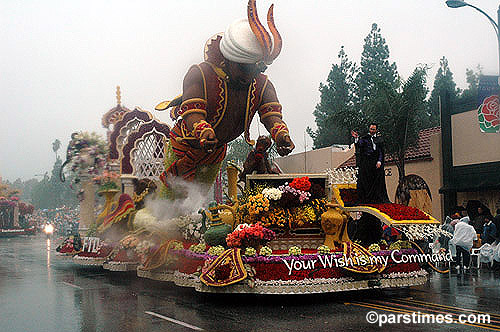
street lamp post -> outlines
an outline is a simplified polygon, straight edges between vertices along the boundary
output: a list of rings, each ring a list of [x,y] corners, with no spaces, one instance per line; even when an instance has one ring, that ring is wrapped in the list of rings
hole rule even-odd
[[[498,56],[499,70],[498,83],[500,86],[500,33],[499,29],[500,21],[500,4],[497,13],[497,21],[493,20],[488,14],[479,8],[464,1],[460,0],[447,0],[446,5],[451,8],[457,8],[464,7],[466,6],[471,7],[478,11],[482,14],[487,17],[491,24],[492,24],[495,31],[497,37],[498,47]]]

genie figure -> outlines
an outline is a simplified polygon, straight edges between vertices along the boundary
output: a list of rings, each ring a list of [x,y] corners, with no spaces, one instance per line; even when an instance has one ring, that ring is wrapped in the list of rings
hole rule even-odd
[[[248,4],[247,17],[233,22],[224,33],[213,36],[205,45],[204,62],[190,68],[184,78],[182,95],[171,101],[163,102],[156,106],[157,110],[171,109],[170,115],[176,122],[170,133],[170,139],[167,147],[166,170],[159,179],[168,187],[169,179],[178,176],[188,181],[195,180],[206,183],[212,183],[225,156],[227,144],[243,133],[248,144],[255,144],[250,140],[249,129],[253,116],[258,113],[262,122],[276,143],[278,153],[283,156],[288,154],[295,148],[286,125],[282,118],[282,108],[278,100],[274,86],[263,72],[281,52],[282,39],[274,23],[272,5],[269,9],[267,18],[270,34],[258,19],[255,0],[249,0]]]

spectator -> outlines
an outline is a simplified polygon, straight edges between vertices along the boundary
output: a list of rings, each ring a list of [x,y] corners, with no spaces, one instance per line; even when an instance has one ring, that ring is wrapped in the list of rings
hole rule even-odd
[[[481,234],[483,230],[483,226],[485,223],[485,219],[490,213],[489,209],[485,206],[484,205],[480,205],[477,209],[477,216],[473,219],[473,223],[472,224],[474,228],[476,231],[476,233]]]
[[[482,238],[481,236],[482,243],[486,243],[491,244],[496,241],[497,241],[497,230],[496,226],[493,222],[493,217],[490,215],[486,215],[485,218],[485,224],[483,225],[483,229]]]
[[[497,231],[497,239],[500,239],[500,208],[497,208],[496,212],[496,216],[493,219],[493,223],[495,224]]]
[[[455,246],[456,250],[456,256],[454,259],[458,269],[463,267],[466,271],[468,269],[470,261],[470,251],[473,245],[473,241],[477,239],[477,234],[473,226],[468,224],[468,217],[464,217],[456,224],[453,237],[449,242],[451,245]],[[463,266],[461,260],[461,259],[463,256]]]
[[[442,230],[452,234],[454,233],[454,228],[451,224],[451,222],[454,220],[450,217],[448,215],[445,219],[444,223],[440,226]],[[441,248],[448,248],[448,244],[450,239],[449,237],[445,235],[441,235],[439,238],[439,243]]]

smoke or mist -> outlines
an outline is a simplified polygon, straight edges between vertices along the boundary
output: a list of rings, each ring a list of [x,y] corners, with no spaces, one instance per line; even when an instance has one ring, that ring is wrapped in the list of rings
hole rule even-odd
[[[172,200],[164,199],[146,200],[145,205],[151,212],[156,217],[160,220],[164,220],[187,215],[197,214],[198,210],[206,206],[209,199],[208,192],[210,188],[208,185],[186,181],[178,177],[169,179],[170,188],[175,192],[176,199]]]
[[[185,227],[186,219],[181,217],[187,217],[194,222],[200,219],[198,212],[201,208],[205,208],[210,198],[208,194],[210,187],[205,184],[187,182],[179,178],[175,178],[169,183],[171,188],[176,194],[176,200],[156,198],[158,199],[145,198],[145,208],[138,211],[135,217],[134,226],[139,228],[143,227],[150,230],[154,230],[172,235],[179,232],[179,227]]]

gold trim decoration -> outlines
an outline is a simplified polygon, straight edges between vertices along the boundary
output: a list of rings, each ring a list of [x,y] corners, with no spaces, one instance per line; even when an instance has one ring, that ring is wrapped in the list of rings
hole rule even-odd
[[[246,279],[248,275],[243,263],[241,256],[241,248],[233,248],[225,251],[211,263],[206,271],[201,274],[200,281],[207,286],[217,287],[221,287],[230,285]],[[228,273],[218,273],[222,268]],[[223,278],[225,279],[218,279]]]
[[[332,184],[333,197],[334,197],[338,204],[344,207],[344,203],[341,197],[340,190],[343,189],[357,189],[357,184],[353,183],[348,183],[350,184]]]
[[[217,119],[216,123],[214,124],[213,128],[215,128],[219,125],[223,118],[225,114],[227,107],[227,84],[226,80],[219,78],[219,87],[220,91],[219,96],[219,106],[216,111],[215,119]],[[219,113],[222,108],[222,113],[219,114]],[[221,102],[223,102],[223,105],[221,105]],[[223,83],[223,88],[222,86]]]
[[[181,117],[183,118],[188,115],[191,114],[196,113],[204,115],[205,117],[207,116],[207,112],[205,110],[201,109],[191,109],[182,113]]]
[[[344,257],[351,258],[356,261],[359,261],[359,256],[365,256],[369,261],[370,258],[375,256],[362,246],[357,244],[353,242],[343,242],[343,253]],[[387,267],[383,265],[375,265],[368,264],[364,265],[355,265],[342,267],[345,269],[353,272],[365,274],[370,274],[376,272],[381,273]]]
[[[248,129],[250,124],[249,123],[250,119],[249,118],[249,113],[251,106],[251,100],[256,89],[256,80],[255,78],[251,84],[250,84],[247,96],[247,101],[245,117],[245,139],[247,143],[251,145],[255,145],[255,141],[250,139]]]
[[[160,111],[162,111],[174,106],[178,106],[180,102],[182,99],[182,94],[181,94],[177,96],[172,100],[170,102],[169,100],[160,102],[159,104],[155,106],[155,110]]]

